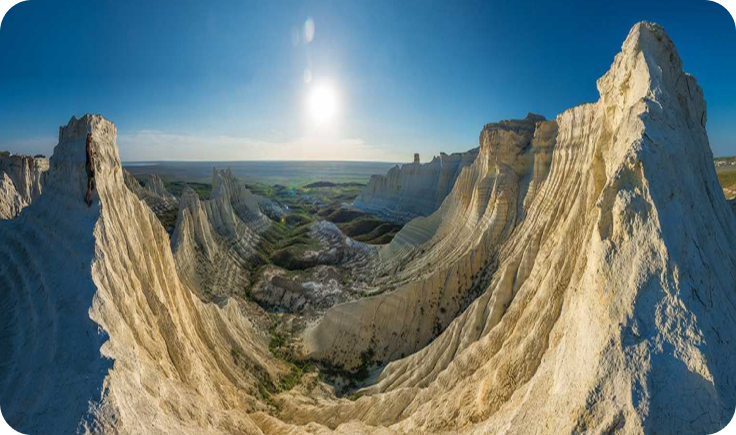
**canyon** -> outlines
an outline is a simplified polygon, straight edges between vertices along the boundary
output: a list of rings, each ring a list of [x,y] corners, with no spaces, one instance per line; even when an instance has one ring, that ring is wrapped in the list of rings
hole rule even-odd
[[[214,170],[208,199],[186,186],[173,196],[161,178],[136,179],[121,167],[115,124],[96,114],[74,118],[59,129],[59,141],[47,166],[23,159],[20,182],[12,178],[13,202],[0,226],[0,409],[10,425],[22,433],[157,434],[250,434],[713,433],[728,425],[736,408],[734,346],[736,335],[736,214],[718,181],[706,130],[707,110],[702,88],[684,69],[675,45],[661,26],[643,21],[632,28],[608,71],[597,81],[598,101],[573,107],[548,120],[535,114],[482,126],[477,149],[391,169],[386,176],[374,176],[352,203],[340,204],[322,216],[359,211],[403,226],[381,243],[360,242],[344,234],[341,222],[308,219],[272,197],[266,197],[225,170]],[[96,181],[90,206],[84,202],[90,164]],[[90,163],[84,144],[89,133],[97,157]]]

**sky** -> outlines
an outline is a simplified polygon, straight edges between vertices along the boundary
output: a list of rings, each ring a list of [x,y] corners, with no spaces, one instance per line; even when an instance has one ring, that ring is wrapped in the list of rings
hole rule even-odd
[[[0,25],[0,151],[51,155],[61,125],[88,112],[101,114],[116,124],[121,157],[125,161],[174,160],[357,160],[408,162],[417,151],[425,162],[440,152],[460,152],[477,146],[483,124],[536,112],[550,118],[572,106],[597,100],[596,80],[607,71],[631,27],[641,19],[660,23],[674,40],[686,71],[694,74],[703,88],[708,106],[708,133],[715,156],[736,155],[736,82],[736,30],[733,19],[721,5],[707,1],[571,1],[567,2],[398,0],[346,1],[313,1],[29,0],[12,8]]]

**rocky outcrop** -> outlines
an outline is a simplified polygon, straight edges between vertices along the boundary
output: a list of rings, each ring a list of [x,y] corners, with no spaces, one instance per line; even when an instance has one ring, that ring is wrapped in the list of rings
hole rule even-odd
[[[640,22],[631,31],[609,71],[598,81],[599,101],[568,109],[551,122],[535,118],[490,124],[481,131],[479,157],[460,176],[441,207],[429,217],[413,220],[366,268],[375,268],[379,286],[371,297],[331,308],[322,321],[303,336],[306,351],[347,367],[376,359],[395,360],[366,378],[370,384],[351,399],[337,397],[316,375],[273,357],[266,347],[279,348],[283,337],[261,333],[247,303],[225,298],[211,305],[194,296],[169,249],[167,235],[150,209],[125,188],[112,124],[95,115],[73,120],[61,129],[44,192],[18,219],[0,222],[0,409],[12,426],[24,433],[167,434],[289,434],[664,433],[705,434],[719,431],[731,420],[736,404],[734,346],[736,342],[736,219],[719,188],[706,133],[706,105],[696,79],[683,72],[679,55],[661,26]],[[222,175],[213,201],[186,201],[180,235],[198,242],[190,248],[219,248],[219,227],[238,235],[245,222],[258,222],[245,196]],[[92,206],[86,206],[85,136],[90,132],[96,152]],[[289,384],[300,374],[306,377],[297,387],[278,393],[272,380],[281,377]],[[452,316],[445,327],[425,336],[426,322],[442,321]],[[417,350],[426,336],[432,341]]]
[[[380,253],[381,259],[377,272],[380,277],[374,283],[379,295],[348,304],[338,305],[328,312],[323,321],[308,333],[305,346],[311,358],[322,359],[354,371],[362,362],[366,351],[379,361],[389,361],[416,352],[432,340],[480,293],[488,278],[485,270],[496,255],[499,244],[507,238],[524,214],[524,203],[530,203],[546,177],[557,132],[557,121],[545,122],[543,117],[530,114],[524,120],[511,120],[485,125],[480,136],[480,153],[472,165],[462,172],[453,189],[437,212],[426,218],[417,218],[408,223]],[[401,322],[378,320],[401,318]]]
[[[34,201],[41,193],[49,166],[49,160],[40,156],[34,157],[19,155],[15,155],[5,152],[0,152],[0,219],[11,219],[16,217],[22,209]]]
[[[43,195],[25,210],[22,219],[0,222],[0,350],[0,408],[9,425],[26,434],[112,433],[180,434],[261,434],[247,413],[267,409],[257,397],[260,385],[284,370],[283,363],[272,359],[266,347],[269,338],[256,331],[240,305],[231,299],[219,306],[203,303],[179,280],[166,233],[148,207],[125,188],[113,124],[100,117],[88,115],[61,128]],[[87,185],[85,169],[85,137],[90,131],[97,156],[94,165],[96,185],[90,208],[83,202]]]
[[[151,208],[157,216],[161,217],[178,210],[179,200],[174,195],[167,191],[162,180],[158,175],[154,174],[147,175],[140,181],[127,171],[123,169],[125,185]]]
[[[176,202],[176,198],[169,192],[165,188],[163,180],[159,176],[155,174],[150,174],[144,182],[144,188],[164,201],[171,202]]]
[[[408,224],[386,257],[419,252],[406,266],[419,271],[424,263],[431,272],[420,275],[421,285],[403,287],[389,294],[334,307],[304,339],[312,355],[330,355],[347,364],[370,348],[382,358],[397,358],[398,349],[412,349],[423,331],[413,333],[417,317],[433,318],[443,303],[480,279],[481,294],[428,345],[412,355],[389,364],[359,401],[284,409],[294,423],[313,421],[337,426],[358,417],[366,425],[388,425],[396,433],[472,432],[477,428],[485,433],[608,433],[708,433],[717,432],[729,422],[736,406],[736,391],[729,379],[735,368],[730,356],[736,335],[736,321],[731,314],[736,305],[736,220],[719,190],[705,128],[706,109],[702,91],[693,77],[684,72],[672,41],[658,25],[643,23],[634,26],[609,72],[598,81],[600,101],[566,110],[553,122],[536,124],[531,143],[540,142],[540,152],[507,159],[532,134],[525,124],[486,127],[481,135],[481,153],[474,167],[464,173],[441,208],[432,216]],[[444,252],[457,248],[459,260],[446,265]],[[528,159],[535,162],[531,171],[518,172]],[[474,231],[476,243],[465,238]]]
[[[415,154],[413,163],[395,167],[390,170],[387,175],[375,175],[371,177],[367,186],[354,202],[353,206],[363,211],[371,213],[391,222],[404,223],[418,216],[428,216],[440,206],[445,198],[450,192],[463,169],[472,164],[478,154],[478,148],[462,153],[454,153],[450,155],[443,153],[428,163],[421,164],[419,160],[419,154]]]
[[[182,280],[191,286],[205,300],[228,295],[245,295],[246,288],[251,284],[250,270],[261,260],[256,257],[256,246],[259,240],[259,233],[268,228],[270,221],[260,210],[257,198],[236,179],[229,170],[221,172],[213,169],[212,190],[209,200],[202,201],[194,190],[186,187],[181,195],[178,215],[171,243],[178,270]]]

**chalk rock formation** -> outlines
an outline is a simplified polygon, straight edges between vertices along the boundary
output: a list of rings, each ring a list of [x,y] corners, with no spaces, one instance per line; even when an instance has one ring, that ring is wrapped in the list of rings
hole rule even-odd
[[[349,369],[355,369],[367,351],[380,361],[393,360],[420,350],[449,324],[480,292],[486,281],[485,269],[496,254],[499,243],[507,238],[523,215],[524,202],[530,202],[546,176],[557,131],[556,122],[545,122],[543,117],[531,114],[522,120],[512,120],[486,125],[480,135],[480,153],[473,163],[460,174],[453,190],[436,213],[427,218],[418,218],[409,222],[381,252],[383,263],[379,268],[388,279],[375,282],[382,294],[349,304],[339,305],[330,310],[322,322],[307,336],[306,347],[314,359],[325,359]],[[377,320],[401,318],[401,322]]]
[[[732,418],[736,407],[734,344],[736,340],[736,219],[719,188],[706,133],[706,106],[697,80],[684,72],[673,43],[659,26],[640,22],[631,31],[609,71],[598,81],[599,101],[569,109],[550,122],[534,117],[485,126],[477,161],[464,170],[440,208],[429,217],[414,220],[372,261],[386,287],[375,296],[334,307],[303,337],[306,351],[349,368],[356,358],[391,360],[353,400],[338,398],[314,375],[295,389],[268,396],[261,392],[290,369],[268,353],[269,338],[255,327],[236,298],[204,304],[181,278],[165,232],[154,215],[124,184],[112,123],[89,115],[61,129],[44,192],[17,219],[0,222],[0,409],[13,427],[27,434],[391,434],[667,433],[704,434],[720,431]],[[257,228],[260,217],[224,175],[213,201],[188,201],[181,214],[180,243],[192,243],[188,249],[222,249],[219,228],[243,238],[240,227]],[[86,206],[85,137],[91,131],[98,158],[94,163],[97,183],[91,208]],[[425,321],[445,321],[443,316],[456,317],[427,338]]]
[[[462,153],[454,153],[450,155],[443,153],[428,163],[422,165],[419,160],[419,154],[414,154],[414,163],[394,167],[385,175],[372,175],[367,186],[354,202],[353,206],[359,209],[376,215],[388,221],[399,223],[404,223],[418,216],[428,216],[438,208],[452,189],[463,168],[472,164],[478,154],[478,148]]]
[[[432,318],[441,305],[482,276],[482,293],[435,340],[415,354],[389,364],[360,400],[284,408],[293,423],[316,422],[338,427],[356,418],[369,425],[386,425],[395,433],[692,433],[716,433],[732,419],[736,405],[736,390],[731,380],[736,364],[731,356],[736,338],[736,220],[719,189],[705,128],[706,108],[701,89],[693,77],[684,72],[675,46],[660,26],[642,22],[633,28],[609,71],[598,82],[600,100],[565,111],[552,123],[536,123],[531,144],[540,143],[540,152],[514,156],[513,149],[525,150],[532,128],[520,123],[486,127],[481,135],[481,154],[473,167],[465,171],[435,215],[409,223],[395,243],[428,247],[409,264],[431,263],[429,278],[421,277],[417,287],[403,287],[390,294],[332,308],[323,321],[304,338],[312,355],[333,357],[348,365],[368,348],[382,358],[395,358],[399,348],[412,349],[423,332],[405,333],[421,323],[416,317]],[[449,243],[459,246],[456,263],[444,264]],[[478,226],[474,242],[464,239],[467,226]],[[392,244],[393,252],[417,251]],[[457,234],[453,243],[435,236]],[[533,155],[533,169],[520,170]]]
[[[257,198],[249,190],[242,186],[229,170],[221,172],[213,169],[212,190],[209,200],[201,201],[194,190],[187,188],[182,192],[177,220],[171,243],[179,272],[182,279],[193,288],[205,299],[228,295],[244,295],[246,288],[251,284],[250,271],[257,260],[255,248],[259,240],[259,233],[268,228],[270,221],[260,210]]]
[[[17,216],[21,210],[35,200],[41,194],[47,171],[49,167],[49,160],[43,157],[33,157],[21,155],[14,155],[3,151],[0,155],[0,219],[11,219]]]
[[[270,198],[264,196],[258,195],[254,195],[256,198],[261,212],[270,218],[277,221],[288,214],[289,207],[288,206]]]
[[[27,208],[20,219],[0,222],[0,385],[0,404],[4,418],[16,429],[26,434],[100,433],[105,434],[262,434],[246,414],[266,407],[256,399],[258,384],[284,370],[278,361],[271,361],[265,336],[257,332],[233,299],[221,306],[203,303],[179,280],[166,233],[150,210],[125,187],[112,124],[100,117],[88,115],[61,128],[43,195]],[[98,158],[94,161],[96,184],[91,208],[82,202],[87,188],[85,138],[91,131]]]
[[[155,174],[150,174],[144,182],[144,186],[147,190],[166,201],[172,202],[176,202],[176,198],[169,192],[165,188],[163,181],[159,176]]]
[[[178,210],[179,201],[174,195],[167,191],[161,178],[155,174],[148,175],[143,179],[142,183],[126,170],[123,169],[125,185],[142,200],[147,203],[158,217],[169,212]]]

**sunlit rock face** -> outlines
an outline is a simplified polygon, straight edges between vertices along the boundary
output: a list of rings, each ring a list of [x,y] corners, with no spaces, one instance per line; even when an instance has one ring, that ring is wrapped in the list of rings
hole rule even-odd
[[[387,362],[354,397],[340,397],[312,371],[294,389],[277,390],[273,383],[293,376],[295,366],[268,351],[275,338],[256,325],[247,303],[231,297],[204,304],[170,249],[168,236],[151,210],[125,184],[112,123],[91,114],[62,126],[42,194],[17,219],[0,222],[0,409],[10,425],[25,434],[395,434],[666,433],[707,434],[717,432],[731,420],[736,404],[734,345],[736,338],[736,218],[719,188],[706,133],[706,105],[696,80],[685,72],[671,40],[657,24],[639,23],[631,31],[609,71],[598,81],[599,101],[571,108],[548,122],[535,116],[488,125],[481,131],[479,156],[460,175],[439,209],[426,218],[415,218],[370,266],[387,291],[332,308],[301,337],[305,353],[346,369],[377,360]],[[220,251],[222,233],[242,241],[245,225],[256,235],[260,218],[247,194],[220,172],[209,202],[184,194],[175,248]],[[92,166],[96,182],[89,207],[83,200],[89,184],[87,166]],[[91,164],[85,157],[85,138],[90,132],[96,155]]]
[[[172,235],[178,213],[179,203],[179,199],[166,190],[163,180],[156,174],[147,175],[140,181],[123,168],[125,186],[141,200],[145,202],[157,216],[168,233]]]
[[[421,164],[419,154],[415,154],[413,163],[395,167],[390,170],[387,175],[374,175],[358,198],[354,201],[353,206],[361,210],[371,213],[391,222],[404,223],[418,216],[428,216],[437,209],[452,189],[463,168],[472,164],[478,153],[478,148],[462,153],[454,153],[450,155],[443,153],[428,163]]]
[[[729,422],[736,406],[736,392],[730,379],[736,368],[734,360],[736,292],[736,220],[720,191],[705,130],[707,114],[702,91],[693,77],[683,71],[675,46],[660,26],[640,22],[631,31],[609,71],[598,82],[600,101],[566,110],[553,121],[526,127],[523,122],[483,130],[479,159],[462,174],[440,209],[428,218],[410,222],[394,241],[386,258],[408,252],[416,257],[407,263],[419,280],[385,295],[334,307],[305,337],[308,352],[355,367],[364,351],[372,348],[379,358],[394,359],[424,339],[419,318],[437,318],[443,300],[455,298],[480,278],[481,293],[433,341],[414,354],[390,363],[358,401],[284,410],[294,422],[318,421],[334,427],[356,418],[369,425],[388,425],[395,433],[609,433],[715,433]],[[536,140],[539,151],[515,156],[513,149],[533,149]],[[443,253],[457,249],[454,263]],[[421,263],[432,263],[424,273]]]
[[[49,160],[43,157],[33,157],[21,155],[15,155],[5,152],[0,152],[0,219],[11,219],[20,214],[21,210],[32,202],[41,194],[49,166]]]
[[[205,300],[232,295],[243,295],[252,280],[250,274],[255,257],[255,247],[260,239],[259,234],[269,227],[271,221],[260,210],[258,198],[238,182],[229,169],[221,172],[213,169],[212,190],[209,200],[200,200],[196,192],[189,188],[185,188],[181,196],[177,220],[171,243],[180,276],[187,283]]]
[[[125,185],[134,193],[151,207],[155,213],[165,210],[178,208],[178,199],[172,194],[166,190],[163,180],[156,174],[147,175],[142,181],[138,181],[134,176],[123,168]]]
[[[257,399],[258,383],[284,370],[281,362],[272,360],[266,348],[268,338],[256,332],[236,301],[229,300],[220,307],[204,304],[179,280],[168,237],[151,210],[126,187],[115,141],[115,125],[99,116],[88,115],[61,128],[44,192],[23,214],[23,218],[0,222],[0,350],[0,409],[11,426],[25,434],[67,434],[74,433],[137,434],[260,433],[247,414],[266,407]],[[84,202],[87,185],[85,142],[89,132],[97,155],[93,163],[96,184],[90,208]]]
[[[393,286],[392,290],[373,297],[334,307],[306,337],[305,347],[311,358],[328,360],[349,370],[356,370],[368,354],[380,361],[390,361],[418,351],[445,329],[460,312],[481,293],[489,278],[487,269],[501,243],[508,238],[515,226],[524,217],[524,204],[531,202],[548,173],[552,150],[557,134],[556,121],[546,122],[542,116],[530,114],[524,119],[503,121],[486,125],[481,132],[479,153],[473,164],[466,168],[458,178],[453,189],[437,212],[426,218],[418,218],[409,222],[380,254],[381,260],[378,270],[388,277],[382,282],[379,278],[377,286]]]

